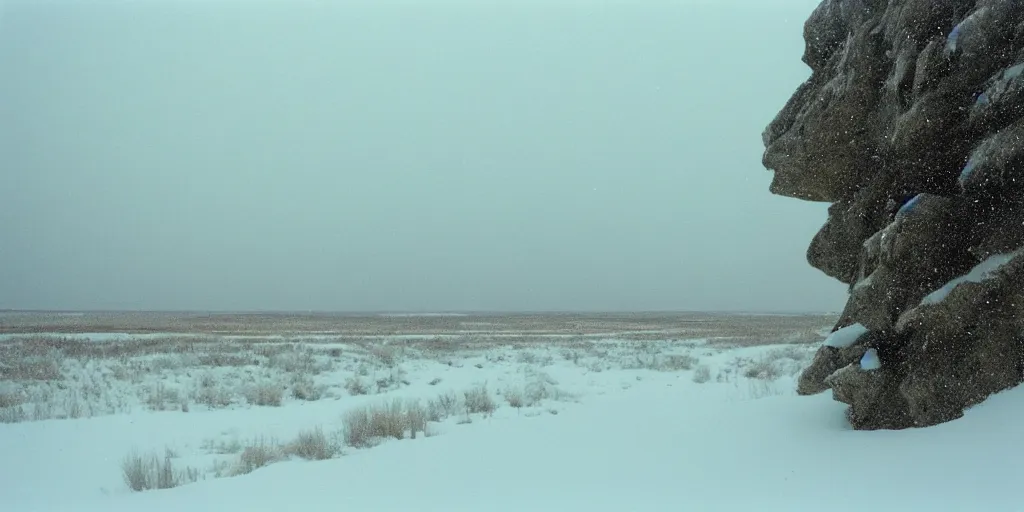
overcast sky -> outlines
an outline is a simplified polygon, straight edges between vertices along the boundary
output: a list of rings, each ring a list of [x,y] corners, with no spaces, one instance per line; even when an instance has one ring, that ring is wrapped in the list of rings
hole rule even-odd
[[[8,1],[0,22],[0,308],[87,309],[348,310],[717,310],[816,311],[841,309],[846,288],[806,264],[805,247],[826,218],[826,206],[769,195],[770,173],[761,167],[761,131],[809,72],[800,61],[802,24],[817,0],[644,2],[483,0],[475,2],[183,1]]]

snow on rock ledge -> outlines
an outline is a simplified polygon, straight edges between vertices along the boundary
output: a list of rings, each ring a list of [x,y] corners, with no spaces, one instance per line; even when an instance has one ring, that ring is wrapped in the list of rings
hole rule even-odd
[[[1023,253],[1019,250],[1011,253],[997,254],[990,256],[974,267],[966,274],[956,278],[948,282],[940,288],[922,298],[921,304],[935,304],[944,300],[949,294],[954,289],[959,285],[966,282],[973,282],[978,283],[990,278],[992,274]]]
[[[847,348],[855,344],[862,336],[868,332],[868,329],[860,323],[856,323],[837,330],[831,334],[824,341],[822,345],[835,348]]]

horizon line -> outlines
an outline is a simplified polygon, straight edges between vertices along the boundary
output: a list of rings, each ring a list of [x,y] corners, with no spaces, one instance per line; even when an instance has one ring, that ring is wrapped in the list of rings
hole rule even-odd
[[[600,310],[596,309],[494,310],[358,310],[300,309],[248,309],[242,310],[220,309],[32,309],[0,308],[0,313],[145,313],[172,314],[268,314],[359,315],[499,315],[548,314],[714,314],[840,314],[840,311],[812,310],[764,310],[742,309],[709,309],[705,310],[691,309],[616,309]]]

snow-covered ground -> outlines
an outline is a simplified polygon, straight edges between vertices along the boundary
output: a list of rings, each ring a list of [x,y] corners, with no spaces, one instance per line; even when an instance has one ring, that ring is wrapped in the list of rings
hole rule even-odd
[[[856,432],[847,427],[842,407],[827,396],[796,397],[795,376],[817,347],[809,344],[724,348],[698,340],[634,341],[609,339],[467,347],[426,343],[191,343],[179,340],[141,350],[113,340],[105,353],[96,353],[96,342],[5,353],[0,372],[0,436],[0,511],[311,511],[322,510],[399,511],[764,511],[839,510],[1024,511],[1014,486],[1024,475],[1017,440],[1024,402],[1022,389],[999,394],[952,423],[927,429],[892,432]],[[124,476],[132,461],[146,463],[152,458],[175,488],[131,492]],[[403,439],[371,439],[358,419],[381,416],[404,430]],[[9,362],[15,353],[27,367],[38,373],[16,375]]]

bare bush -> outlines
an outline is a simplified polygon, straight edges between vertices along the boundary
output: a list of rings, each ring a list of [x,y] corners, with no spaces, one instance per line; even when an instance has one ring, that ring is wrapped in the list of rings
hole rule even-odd
[[[464,401],[467,413],[477,413],[490,414],[496,409],[496,405],[486,387],[485,384],[473,388],[464,392]]]
[[[774,359],[769,357],[765,357],[749,365],[744,371],[743,375],[748,378],[752,379],[767,380],[775,380],[780,376],[780,372],[775,363]]]
[[[575,396],[562,390],[558,386],[558,382],[545,372],[541,371],[533,371],[528,374],[528,379],[523,389],[522,400],[523,405],[529,407],[536,406],[545,399],[562,400],[575,400]]]
[[[578,365],[580,360],[581,355],[578,350],[564,349],[561,353],[562,356],[566,361],[570,361]]]
[[[42,421],[55,418],[56,416],[52,393],[48,393],[44,399],[32,400],[32,421]]]
[[[239,367],[251,365],[254,361],[253,357],[248,355],[225,353],[210,353],[199,355],[197,361],[198,366],[221,367]]]
[[[687,354],[669,354],[663,356],[660,367],[659,369],[663,371],[682,371],[691,369],[697,364],[698,359]]]
[[[638,369],[643,369],[666,372],[690,370],[695,366],[699,359],[687,354],[664,354],[649,353],[645,354],[637,354],[634,363],[627,367]]]
[[[211,408],[222,408],[231,405],[234,396],[218,382],[212,373],[205,373],[200,377],[197,388],[193,392],[193,400],[197,403],[204,404]]]
[[[531,351],[522,351],[517,354],[517,362],[524,364],[536,364],[538,361],[538,355]]]
[[[434,409],[438,411],[437,416],[445,418],[452,416],[458,413],[462,407],[462,404],[459,396],[451,391],[440,395],[428,404],[428,409]]]
[[[367,384],[360,377],[351,377],[346,380],[345,385],[345,389],[353,396],[366,395],[369,391]]]
[[[293,346],[289,344],[260,342],[254,340],[256,344],[253,346],[252,353],[256,356],[268,359],[268,361],[283,353],[293,350]]]
[[[4,424],[19,423],[27,420],[28,416],[20,403],[15,405],[8,405],[0,408],[0,424]]]
[[[770,380],[750,380],[748,383],[748,396],[753,399],[759,399],[776,396],[780,396],[786,393],[774,385]]]
[[[183,367],[185,362],[183,357],[179,355],[175,356],[159,356],[152,358],[149,362],[149,369],[152,371],[177,370]]]
[[[162,383],[157,383],[153,388],[149,390],[146,400],[146,404],[151,410],[160,411],[177,408],[181,406],[182,400],[177,390],[168,388]]]
[[[283,399],[283,390],[280,385],[272,382],[263,382],[252,386],[247,387],[245,391],[245,398],[251,404],[259,406],[281,406]]]
[[[377,394],[382,393],[387,391],[394,387],[397,381],[389,376],[377,379],[376,384],[377,390]]]
[[[11,391],[0,391],[0,409],[19,406],[24,403],[24,397],[22,393]]]
[[[427,403],[426,410],[427,420],[434,422],[440,422],[448,416],[445,416],[442,409],[437,405],[436,401],[432,400]]]
[[[324,391],[323,387],[316,385],[312,378],[302,373],[293,375],[291,386],[291,395],[298,400],[313,401],[319,400],[323,397]]]
[[[71,391],[65,398],[64,414],[63,418],[68,418],[75,419],[80,418],[86,415],[86,411],[76,391]]]
[[[125,482],[131,490],[137,492],[155,489],[166,489],[197,481],[199,477],[199,471],[190,467],[180,470],[174,469],[169,452],[162,460],[157,454],[142,455],[137,452],[132,452],[122,460],[122,471]]]
[[[329,371],[333,365],[333,361],[328,361],[324,363],[319,363],[313,351],[302,347],[299,347],[294,350],[280,353],[270,357],[268,365],[273,368],[277,368],[286,373],[293,373],[317,375],[325,371]]]
[[[769,352],[768,356],[774,359],[790,359],[796,361],[804,361],[810,358],[813,352],[809,350],[806,346],[800,345],[792,345],[775,349]]]
[[[375,346],[370,349],[371,355],[380,362],[387,367],[394,367],[398,361],[398,357],[396,349],[394,347],[386,346]]]
[[[711,377],[711,371],[709,366],[705,365],[701,365],[696,368],[693,377],[693,382],[698,383],[706,383],[710,381]]]
[[[545,374],[542,373],[534,376],[525,388],[525,393],[526,405],[531,406],[538,404],[539,402],[552,396],[552,392],[555,388],[556,382]]]
[[[453,392],[449,392],[443,394],[432,400],[428,401],[426,408],[427,417],[429,421],[438,422],[442,421],[458,413],[463,409],[463,405],[459,396]]]

